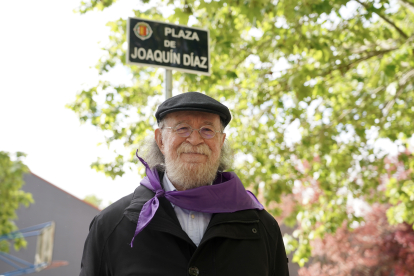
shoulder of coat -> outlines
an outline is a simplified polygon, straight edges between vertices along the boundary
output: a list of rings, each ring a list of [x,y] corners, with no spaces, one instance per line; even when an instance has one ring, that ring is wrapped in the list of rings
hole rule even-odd
[[[269,235],[277,242],[279,237],[280,229],[279,225],[274,217],[265,210],[259,210],[258,213],[260,220],[260,221],[264,226]]]

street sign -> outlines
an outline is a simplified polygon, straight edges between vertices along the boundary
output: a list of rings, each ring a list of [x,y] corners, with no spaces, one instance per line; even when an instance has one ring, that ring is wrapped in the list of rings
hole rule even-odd
[[[128,40],[127,63],[145,66],[158,67],[165,68],[169,70],[176,70],[196,74],[210,75],[209,30],[196,28],[137,18],[128,18],[128,23],[127,34]]]

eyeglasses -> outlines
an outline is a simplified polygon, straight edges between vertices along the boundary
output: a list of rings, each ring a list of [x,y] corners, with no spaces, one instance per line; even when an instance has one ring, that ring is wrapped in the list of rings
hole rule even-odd
[[[192,133],[194,130],[198,131],[201,136],[205,139],[210,139],[214,137],[216,133],[224,133],[221,131],[217,131],[211,126],[203,126],[199,129],[192,128],[189,124],[181,123],[174,127],[164,127],[162,128],[169,129],[170,129],[177,134],[182,137],[189,137]]]

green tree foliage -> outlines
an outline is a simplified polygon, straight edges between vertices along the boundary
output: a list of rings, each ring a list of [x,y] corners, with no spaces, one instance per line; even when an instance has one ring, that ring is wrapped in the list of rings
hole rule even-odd
[[[179,91],[201,91],[224,102],[232,109],[233,119],[227,132],[235,150],[245,156],[235,169],[246,185],[252,185],[256,191],[261,187],[268,206],[276,206],[284,195],[301,193],[300,201],[294,196],[294,206],[283,222],[299,226],[294,238],[286,237],[288,248],[296,249],[294,260],[303,266],[311,252],[310,240],[333,232],[345,222],[348,226],[361,218],[348,206],[353,198],[369,202],[391,203],[393,222],[413,222],[412,176],[405,180],[403,188],[393,176],[384,189],[381,179],[388,174],[385,152],[378,145],[386,139],[399,146],[399,152],[404,152],[413,133],[414,109],[414,4],[411,0],[271,0],[219,0],[215,1],[197,0],[172,1],[154,0],[148,3],[152,8],[135,12],[136,17],[186,24],[209,29],[210,35],[212,76],[208,77],[175,72],[173,77]],[[131,151],[149,132],[155,124],[152,114],[162,95],[162,70],[125,65],[126,39],[126,19],[107,23],[111,30],[110,43],[104,49],[107,53],[97,62],[97,68],[103,76],[117,66],[126,66],[132,75],[133,85],[101,81],[91,88],[81,91],[70,107],[79,115],[81,122],[89,122],[104,131],[108,145],[121,142]],[[109,164],[98,160],[92,166],[112,177],[121,176],[134,156],[120,154]],[[113,1],[91,1],[82,3],[78,11],[82,13],[111,6]],[[414,171],[414,163],[408,160],[412,153],[397,156],[407,170]],[[160,9],[167,6],[174,13],[167,18],[163,17]],[[274,215],[280,215],[282,208],[273,208]],[[309,189],[314,191],[312,197],[305,192]]]
[[[97,208],[101,208],[102,200],[103,199],[100,199],[94,195],[87,195],[86,197],[85,195],[84,201],[85,201],[97,207]]]
[[[22,159],[25,155],[23,153],[17,152],[14,156],[6,152],[0,151],[0,230],[0,236],[18,230],[18,229],[13,220],[17,219],[15,210],[22,204],[27,207],[31,203],[33,203],[32,195],[21,190],[22,185],[24,184],[23,175],[29,171],[26,165],[23,164]],[[16,250],[26,245],[26,241],[22,238],[19,238],[13,241]],[[0,243],[0,251],[7,252],[9,249],[9,242],[2,240]]]

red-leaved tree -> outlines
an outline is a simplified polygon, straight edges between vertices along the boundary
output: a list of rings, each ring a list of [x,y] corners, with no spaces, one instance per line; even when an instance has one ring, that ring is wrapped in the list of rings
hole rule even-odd
[[[324,239],[315,240],[312,244],[313,251],[312,252],[313,260],[309,266],[300,269],[299,276],[332,276],[353,275],[357,276],[368,275],[390,275],[403,276],[414,275],[414,232],[412,226],[405,223],[394,225],[390,225],[387,220],[386,211],[388,206],[382,205],[374,205],[370,211],[365,215],[365,222],[355,229],[348,229],[345,225],[339,229],[334,235],[326,235]]]

